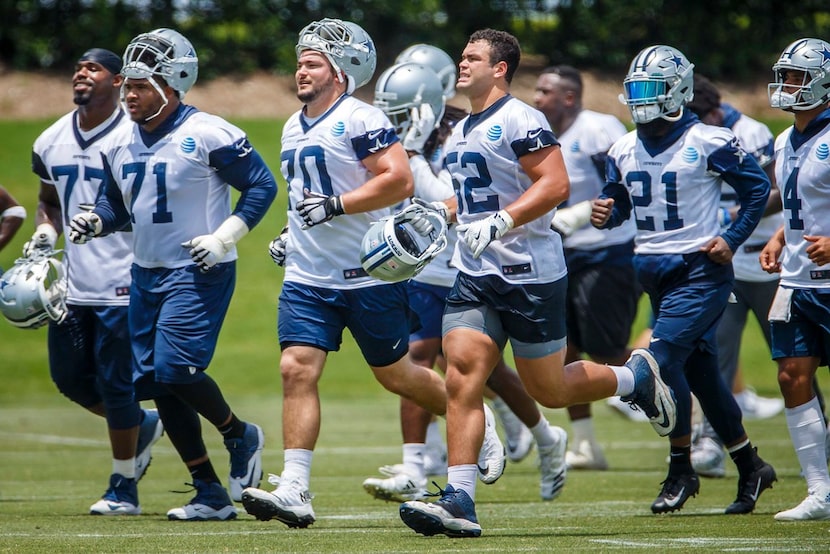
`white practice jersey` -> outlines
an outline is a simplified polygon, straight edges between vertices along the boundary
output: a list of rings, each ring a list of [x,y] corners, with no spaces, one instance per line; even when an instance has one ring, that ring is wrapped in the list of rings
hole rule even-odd
[[[463,224],[483,219],[503,209],[518,199],[533,184],[518,160],[523,156],[543,148],[556,147],[557,143],[544,114],[508,94],[481,113],[466,117],[455,126],[447,145],[446,166],[451,174],[458,204],[458,223]],[[495,275],[510,283],[549,283],[560,279],[566,275],[566,268],[560,235],[549,228],[555,209],[536,219],[513,229],[497,240],[492,241],[478,259],[474,259],[470,250],[461,240],[457,242],[452,263],[466,274],[474,276]]]
[[[781,211],[762,218],[753,232],[747,240],[734,254],[732,261],[736,280],[755,282],[773,281],[778,279],[778,275],[766,273],[761,267],[759,261],[760,251],[783,223],[783,216]],[[741,114],[731,128],[745,151],[756,159],[762,168],[773,163],[773,153],[774,137],[766,125],[745,115]],[[735,191],[728,185],[724,184],[722,189],[721,206],[728,209],[738,205],[738,200]]]
[[[630,131],[609,150],[609,167],[615,167],[616,175],[608,174],[608,179],[623,184],[630,194],[633,209],[631,217],[635,219],[638,231],[636,239],[635,254],[683,254],[697,251],[721,232],[718,216],[722,181],[720,174],[710,170],[709,157],[735,141],[735,137],[729,129],[697,123],[688,127],[679,138],[660,152],[649,153],[635,131]],[[743,155],[743,151],[737,150],[736,155]]]
[[[288,186],[288,216],[289,236],[286,249],[285,280],[323,288],[350,289],[381,284],[381,281],[367,275],[360,264],[360,249],[363,237],[371,224],[384,216],[392,214],[392,208],[354,214],[343,214],[327,222],[302,230],[303,220],[294,207],[303,197],[303,189],[327,195],[338,195],[358,188],[373,176],[361,161],[398,141],[394,128],[385,114],[379,109],[345,94],[326,113],[309,125],[300,112],[294,113],[284,126],[281,144],[281,170]]]
[[[430,202],[443,201],[454,195],[450,174],[446,169],[437,169],[435,164],[427,161],[421,156],[415,156],[410,159],[410,167],[412,171],[414,180],[414,196]],[[447,231],[447,246],[436,257],[431,260],[413,280],[432,285],[447,287],[452,287],[458,271],[451,263],[454,248],[458,239],[458,235],[454,225],[449,225]],[[436,152],[444,151],[439,147]]]
[[[243,131],[219,117],[196,110],[161,136],[153,135],[154,140],[149,140],[138,124],[123,127],[109,135],[102,146],[102,153],[108,163],[111,174],[132,216],[134,261],[137,265],[147,268],[179,268],[194,264],[188,249],[181,245],[197,236],[213,233],[231,213],[230,187],[217,173],[211,164],[211,155],[222,149],[238,150],[241,157],[252,150]],[[234,246],[221,261],[228,262],[238,259]]]
[[[557,136],[570,180],[570,193],[568,205],[572,206],[580,202],[593,200],[599,196],[605,183],[604,172],[600,175],[593,157],[598,155],[603,156],[617,140],[626,134],[626,128],[616,117],[588,110],[582,110],[569,128],[563,133]],[[628,220],[620,226],[612,229],[598,229],[588,223],[564,239],[564,246],[568,248],[590,250],[626,243],[632,240],[636,233],[636,227],[633,220]]]
[[[777,137],[775,144],[775,177],[782,196],[786,245],[781,257],[782,269],[780,280],[781,285],[797,288],[830,288],[830,265],[820,267],[809,259],[806,250],[811,243],[803,239],[805,235],[830,237],[830,124],[811,136],[801,135],[794,137],[792,126]],[[830,119],[830,109],[818,117]],[[793,145],[794,138],[799,142]]]
[[[84,139],[78,127],[76,111],[66,114],[44,131],[33,144],[32,167],[43,183],[54,186],[60,201],[64,229],[68,230],[70,218],[94,205],[105,173],[99,149],[104,137],[135,125],[120,109]],[[67,302],[78,305],[129,305],[130,269],[132,262],[131,233],[120,232],[80,245],[64,240],[64,262],[67,273],[68,289]]]

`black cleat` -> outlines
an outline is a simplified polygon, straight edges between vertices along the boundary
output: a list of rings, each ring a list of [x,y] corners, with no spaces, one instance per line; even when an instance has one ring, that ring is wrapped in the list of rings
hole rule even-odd
[[[694,473],[689,473],[676,476],[670,475],[662,483],[663,486],[661,492],[653,503],[651,507],[652,512],[656,514],[668,513],[681,509],[684,505],[688,498],[696,496],[699,490],[699,477]]]
[[[772,483],[778,480],[773,466],[763,461],[761,465],[745,477],[740,475],[738,483],[738,491],[736,500],[726,508],[725,514],[748,514],[752,512],[761,493],[765,490],[772,487]]]

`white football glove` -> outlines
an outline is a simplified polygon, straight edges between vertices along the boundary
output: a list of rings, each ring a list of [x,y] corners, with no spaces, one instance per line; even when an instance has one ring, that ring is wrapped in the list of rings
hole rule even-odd
[[[592,209],[592,201],[587,200],[565,208],[557,209],[550,227],[565,237],[572,235],[575,231],[587,225],[590,221]]]
[[[415,204],[432,211],[438,212],[443,219],[449,224],[451,220],[452,215],[446,203],[441,201],[429,202],[417,197],[413,197],[411,201]]]
[[[461,238],[470,249],[474,258],[478,258],[492,241],[500,238],[514,227],[514,222],[511,216],[504,209],[481,220],[466,224],[460,225],[456,228]]]
[[[296,210],[303,219],[304,223],[302,229],[307,229],[315,225],[329,221],[334,217],[343,214],[344,212],[340,196],[336,195],[327,196],[323,194],[312,192],[307,189],[303,189],[304,199],[300,201],[296,204]]]
[[[436,117],[429,103],[423,103],[420,107],[420,111],[416,108],[412,108],[410,114],[410,126],[403,140],[403,146],[406,151],[411,151],[422,155],[425,144],[435,127],[436,121]]]
[[[242,219],[235,215],[231,215],[211,234],[197,236],[181,244],[183,248],[190,248],[189,253],[192,259],[199,267],[202,272],[206,272],[219,263],[234,246],[248,231],[248,227]]]
[[[42,223],[37,226],[35,231],[30,240],[24,244],[22,253],[24,258],[28,258],[36,251],[52,251],[57,240],[57,232],[53,226],[49,223]]]
[[[272,259],[276,265],[283,267],[285,263],[287,241],[288,239],[288,226],[286,225],[281,231],[279,235],[273,239],[269,245],[269,252]]]
[[[83,212],[74,216],[70,221],[70,231],[68,235],[69,240],[76,244],[84,244],[88,242],[93,238],[100,235],[103,229],[103,224],[99,216],[93,212]]]

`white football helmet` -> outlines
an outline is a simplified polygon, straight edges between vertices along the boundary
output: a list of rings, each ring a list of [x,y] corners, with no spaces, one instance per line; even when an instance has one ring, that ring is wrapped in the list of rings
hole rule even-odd
[[[63,265],[54,255],[58,253],[54,251],[35,251],[30,257],[17,259],[12,267],[0,277],[0,311],[11,324],[19,328],[34,329],[46,324],[49,319],[58,322],[62,322],[67,313],[66,301],[67,285]]]
[[[127,78],[136,79],[150,79],[151,83],[156,83],[151,77],[158,76],[164,79],[168,85],[178,92],[179,98],[182,99],[195,83],[198,75],[198,60],[195,50],[189,40],[177,31],[166,28],[160,28],[137,36],[130,42],[124,53],[122,74]]]
[[[413,62],[422,64],[430,68],[438,75],[443,87],[445,99],[451,99],[455,94],[455,86],[457,78],[456,64],[450,56],[443,50],[434,46],[427,44],[415,44],[402,51],[396,58],[395,63]]]
[[[416,275],[437,255],[447,246],[447,223],[438,212],[426,209],[416,204],[412,204],[394,215],[388,216],[372,224],[362,240],[360,255],[362,267],[371,276],[387,282],[396,282],[410,279]],[[431,225],[432,230],[426,234],[420,234],[412,223],[413,219],[427,220]]]
[[[655,45],[643,49],[633,60],[624,81],[624,94],[619,95],[620,101],[628,106],[634,122],[638,124],[644,124],[660,118],[670,121],[677,121],[682,114],[682,107],[693,98],[693,64],[677,49],[664,45]],[[677,112],[678,116],[670,116]]]
[[[786,110],[795,110],[800,111],[813,109],[830,101],[830,44],[824,40],[812,38],[804,38],[796,41],[786,47],[773,67],[775,82],[768,84],[768,94],[771,107]],[[804,72],[804,76],[800,85],[784,85],[786,73],[791,70]],[[785,92],[785,88],[792,92]]]
[[[376,82],[375,88],[374,105],[383,110],[396,128],[398,135],[403,137],[410,126],[410,113],[413,108],[418,108],[425,103],[429,104],[435,116],[436,123],[441,121],[444,110],[443,88],[438,77],[432,69],[421,64],[409,62],[394,65],[383,72]]]
[[[351,94],[356,89],[364,85],[370,81],[376,68],[377,56],[376,50],[371,38],[365,30],[355,23],[336,19],[326,18],[319,21],[312,22],[300,31],[296,51],[298,58],[303,50],[310,49],[324,54],[338,74],[341,70],[348,78],[347,93]]]

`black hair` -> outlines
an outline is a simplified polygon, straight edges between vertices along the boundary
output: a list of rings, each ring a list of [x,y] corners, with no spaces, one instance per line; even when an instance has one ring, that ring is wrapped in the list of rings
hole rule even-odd
[[[554,66],[550,66],[544,69],[540,74],[554,74],[560,76],[562,80],[568,81],[571,85],[573,90],[577,96],[581,98],[583,89],[583,83],[580,71],[570,65],[558,65]]]
[[[486,41],[490,46],[490,60],[491,66],[503,61],[507,64],[507,69],[505,77],[507,83],[511,83],[520,61],[521,51],[518,39],[514,36],[506,32],[492,29],[482,29],[474,32],[470,37],[468,42]]]
[[[714,110],[720,107],[721,103],[721,96],[718,90],[712,82],[704,76],[700,75],[694,75],[694,95],[693,100],[687,103],[687,107],[701,119]]]

